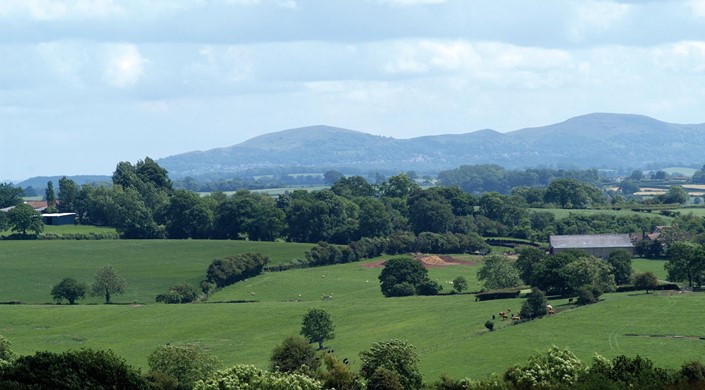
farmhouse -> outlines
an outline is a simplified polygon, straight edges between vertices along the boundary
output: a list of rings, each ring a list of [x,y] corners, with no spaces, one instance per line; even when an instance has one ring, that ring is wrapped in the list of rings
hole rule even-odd
[[[590,255],[601,258],[607,258],[612,251],[619,249],[623,249],[633,255],[634,251],[634,246],[628,234],[599,234],[595,235],[551,235],[549,239],[550,247],[550,254],[554,255],[568,249],[582,249]]]
[[[76,213],[49,213],[41,215],[42,221],[45,225],[71,225],[75,224]]]

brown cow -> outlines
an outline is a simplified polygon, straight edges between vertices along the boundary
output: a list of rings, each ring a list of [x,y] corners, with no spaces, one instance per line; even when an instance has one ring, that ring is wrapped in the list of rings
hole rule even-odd
[[[502,319],[503,320],[508,319],[508,316],[506,312],[500,312],[499,314]]]

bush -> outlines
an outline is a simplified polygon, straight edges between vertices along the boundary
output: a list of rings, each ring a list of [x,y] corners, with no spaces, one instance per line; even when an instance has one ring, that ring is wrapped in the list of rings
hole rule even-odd
[[[522,287],[513,287],[508,289],[495,290],[487,291],[475,294],[476,299],[480,301],[500,299],[505,299],[518,298],[521,293]]]
[[[228,369],[215,372],[207,379],[196,383],[193,390],[237,390],[246,389],[269,390],[293,389],[302,390],[322,390],[321,383],[307,376],[296,373],[291,373],[269,372],[261,370],[251,365],[237,365]]]
[[[421,263],[420,261],[407,257],[400,257],[398,258],[393,258],[387,261],[384,268],[380,274],[379,279],[381,283],[381,291],[386,297],[412,295],[416,292],[419,285],[428,279],[428,272]],[[411,288],[407,285],[413,286],[413,293]]]
[[[419,295],[430,296],[438,295],[443,288],[442,286],[433,280],[427,279],[419,284],[416,290]]]
[[[394,371],[387,369],[383,367],[378,367],[374,372],[368,380],[367,385],[367,390],[405,390],[401,383],[401,379],[398,373]]]
[[[455,292],[460,293],[468,289],[468,283],[466,279],[462,276],[457,276],[453,281],[453,288]]]
[[[520,312],[520,317],[524,319],[531,319],[542,316],[547,315],[548,311],[547,307],[548,303],[544,292],[537,288],[532,288],[532,292],[527,298],[527,299],[522,305]]]
[[[197,291],[189,285],[184,284],[171,287],[166,294],[160,294],[155,298],[156,302],[171,304],[188,303],[195,301],[197,299],[198,295]]]
[[[490,332],[494,330],[494,322],[493,322],[489,320],[487,321],[486,321],[484,325]]]
[[[576,303],[579,305],[585,305],[597,303],[599,300],[599,296],[603,293],[600,289],[594,286],[589,285],[585,285],[580,287],[577,291],[577,299]]]
[[[388,289],[388,293],[384,296],[391,297],[397,297],[412,296],[416,294],[416,289],[411,283],[407,282],[401,282],[403,283],[396,284],[392,286]]]
[[[208,268],[207,273],[207,281],[214,283],[220,288],[230,285],[247,278],[259,275],[262,271],[264,267],[269,261],[268,257],[257,253],[246,253],[237,255],[223,259],[217,259],[212,262]]]
[[[526,365],[512,368],[506,371],[504,377],[506,381],[512,383],[516,388],[527,389],[571,388],[577,382],[579,377],[585,372],[586,367],[573,353],[568,350],[560,350],[556,346],[552,346],[547,352],[532,355]]]

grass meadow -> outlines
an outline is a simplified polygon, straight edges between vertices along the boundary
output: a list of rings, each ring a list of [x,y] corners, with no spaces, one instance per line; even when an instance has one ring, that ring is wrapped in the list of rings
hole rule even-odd
[[[287,336],[299,333],[302,315],[313,306],[330,312],[336,327],[336,338],[325,343],[340,359],[349,358],[354,367],[359,367],[359,352],[368,349],[373,342],[393,338],[405,339],[417,347],[425,380],[434,382],[443,372],[453,377],[481,377],[493,372],[501,373],[510,365],[523,363],[533,352],[555,345],[570,349],[588,363],[595,351],[609,358],[620,354],[645,356],[662,366],[677,366],[686,360],[705,359],[705,332],[700,322],[705,296],[698,293],[633,293],[606,294],[598,305],[576,308],[563,299],[551,301],[558,311],[556,315],[517,325],[497,319],[494,333],[486,330],[483,324],[494,315],[509,308],[518,312],[523,299],[476,302],[472,293],[429,297],[383,298],[376,278],[382,269],[364,267],[364,262],[263,274],[220,290],[207,304],[167,305],[152,303],[155,295],[176,282],[196,282],[203,278],[207,264],[215,257],[258,249],[278,262],[299,256],[311,246],[280,243],[263,244],[227,241],[94,241],[0,242],[0,302],[23,296],[22,302],[49,302],[49,288],[66,275],[89,281],[96,267],[110,262],[128,280],[128,293],[115,299],[126,304],[34,305],[0,305],[0,333],[12,342],[14,351],[26,355],[38,350],[59,351],[84,347],[112,349],[131,364],[147,369],[147,357],[156,346],[167,343],[197,343],[219,357],[225,366],[246,362],[266,368],[272,348]],[[462,274],[469,281],[470,291],[481,288],[475,276],[480,264],[429,269],[429,275],[450,291],[449,281]],[[664,279],[663,260],[634,260],[634,268],[641,272],[649,270]],[[332,295],[333,299],[323,301],[321,294]],[[224,303],[232,301],[254,301],[249,303]],[[130,304],[134,300],[147,304]]]

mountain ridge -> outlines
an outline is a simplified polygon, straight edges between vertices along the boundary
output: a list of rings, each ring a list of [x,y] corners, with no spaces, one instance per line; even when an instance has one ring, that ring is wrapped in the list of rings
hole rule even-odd
[[[192,151],[156,160],[175,177],[195,176],[211,173],[235,174],[254,169],[275,169],[285,167],[298,167],[323,170],[333,167],[358,171],[395,170],[399,171],[412,170],[428,172],[454,168],[466,164],[496,164],[513,169],[543,166],[577,168],[638,168],[657,163],[702,164],[705,159],[699,151],[705,147],[705,124],[675,124],[636,114],[593,113],[570,118],[562,122],[545,126],[525,128],[503,133],[488,129],[459,134],[434,135],[403,139],[374,135],[354,130],[322,125],[294,128],[261,135],[235,145],[204,151]]]

